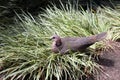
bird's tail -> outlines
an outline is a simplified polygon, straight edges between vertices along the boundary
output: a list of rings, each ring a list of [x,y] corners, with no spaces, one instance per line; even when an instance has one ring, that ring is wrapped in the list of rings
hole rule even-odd
[[[106,38],[107,36],[107,32],[102,32],[102,33],[95,35],[96,41],[100,41]]]

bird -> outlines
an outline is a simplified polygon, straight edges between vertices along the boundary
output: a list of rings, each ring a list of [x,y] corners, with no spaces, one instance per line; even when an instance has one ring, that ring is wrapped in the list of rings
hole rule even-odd
[[[107,32],[102,32],[98,34],[85,37],[62,37],[62,38],[56,34],[55,34],[50,38],[53,40],[52,44],[51,48],[52,46],[51,51],[55,53],[65,54],[70,52],[71,50],[72,52],[83,51],[84,50],[96,42],[100,41],[105,39],[107,35]]]

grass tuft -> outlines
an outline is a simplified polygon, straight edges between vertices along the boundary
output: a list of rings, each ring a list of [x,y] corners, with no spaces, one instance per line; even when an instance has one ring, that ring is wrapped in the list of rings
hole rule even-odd
[[[117,40],[120,36],[119,18],[119,12],[117,11],[106,8],[106,9],[99,10],[95,13],[90,12],[92,11],[87,11],[75,9],[70,5],[66,5],[66,7],[61,7],[63,8],[59,9],[55,6],[53,6],[53,8],[50,7],[45,10],[45,13],[41,14],[36,18],[34,18],[31,14],[22,12],[24,13],[21,15],[15,14],[18,16],[19,20],[18,19],[15,26],[10,28],[12,31],[7,34],[8,31],[5,32],[1,31],[0,38],[1,43],[0,44],[0,64],[3,68],[3,70],[1,70],[0,74],[4,73],[4,78],[5,80],[9,79],[14,80],[18,79],[23,80],[51,80],[55,79],[60,80],[77,80],[82,76],[89,76],[89,74],[93,74],[95,69],[99,67],[97,63],[95,63],[94,59],[92,56],[94,53],[96,49],[102,48],[107,49],[107,47],[110,43],[109,44],[105,44],[108,40],[113,41]],[[92,52],[89,52],[89,56],[87,52],[82,53],[78,52],[64,55],[56,54],[52,53],[50,49],[51,45],[51,40],[50,42],[49,37],[56,33],[62,36],[87,36],[100,33],[102,32],[107,32],[107,37],[105,41],[102,41],[97,43],[92,46],[91,45]],[[114,47],[112,46],[108,46],[112,49]],[[113,13],[117,13],[118,15],[114,15]],[[117,17],[117,22],[116,20]]]

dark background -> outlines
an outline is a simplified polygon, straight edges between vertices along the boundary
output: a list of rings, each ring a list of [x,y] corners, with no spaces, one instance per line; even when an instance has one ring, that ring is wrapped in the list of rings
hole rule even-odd
[[[14,18],[15,14],[15,12],[19,13],[20,15],[21,11],[22,10],[26,12],[30,12],[32,15],[36,15],[41,12],[47,7],[49,7],[47,6],[52,4],[50,3],[53,3],[57,5],[58,7],[60,6],[60,2],[59,2],[60,0],[0,0],[0,26],[2,26],[4,24],[8,24],[13,23],[12,18]],[[104,6],[108,6],[115,9],[117,6],[118,10],[120,8],[118,7],[120,3],[120,1],[118,0],[78,0],[80,1],[76,0],[69,0],[71,4],[75,4],[77,3],[81,5],[83,5],[81,6],[85,9],[87,9],[87,8],[89,4],[89,8],[92,4],[92,7],[95,11],[99,5],[101,7]],[[60,1],[64,4],[65,4],[69,1],[67,0],[62,0]]]

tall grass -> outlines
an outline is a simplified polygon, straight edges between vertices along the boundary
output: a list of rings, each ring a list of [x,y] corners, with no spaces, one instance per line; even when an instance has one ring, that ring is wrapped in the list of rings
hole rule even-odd
[[[117,17],[119,19],[118,15],[111,14],[115,11],[109,9],[108,8],[109,12],[106,11],[107,7],[105,10],[101,10],[95,13],[90,12],[92,11],[87,11],[75,9],[70,5],[66,5],[66,7],[62,6],[60,10],[55,6],[47,8],[45,11],[45,13],[41,14],[36,18],[34,18],[31,14],[22,12],[24,13],[21,15],[15,14],[18,16],[19,20],[17,20],[16,24],[17,28],[11,26],[12,30],[12,31],[11,35],[5,34],[3,33],[5,32],[1,32],[0,36],[1,40],[0,47],[0,64],[3,68],[3,69],[0,73],[0,74],[4,73],[4,78],[5,80],[9,79],[14,80],[18,79],[23,80],[51,80],[55,79],[60,80],[69,80],[67,79],[73,80],[77,80],[81,77],[84,76],[88,77],[88,74],[94,74],[94,71],[99,67],[92,56],[94,54],[94,50],[93,52],[89,52],[79,53],[81,52],[71,53],[66,55],[62,55],[53,53],[50,49],[51,45],[51,40],[50,42],[49,37],[55,33],[59,34],[61,36],[87,36],[100,33],[101,32],[108,32],[108,33],[111,37],[107,39],[115,40],[119,38],[119,32],[120,28],[117,22],[112,22],[112,20],[116,20],[113,18]],[[95,49],[96,49],[97,44],[96,44],[90,48]],[[98,44],[104,44],[104,42],[98,42]],[[113,25],[114,23],[116,27],[112,27]],[[111,35],[112,32],[115,36]],[[86,54],[90,53],[90,55]]]

